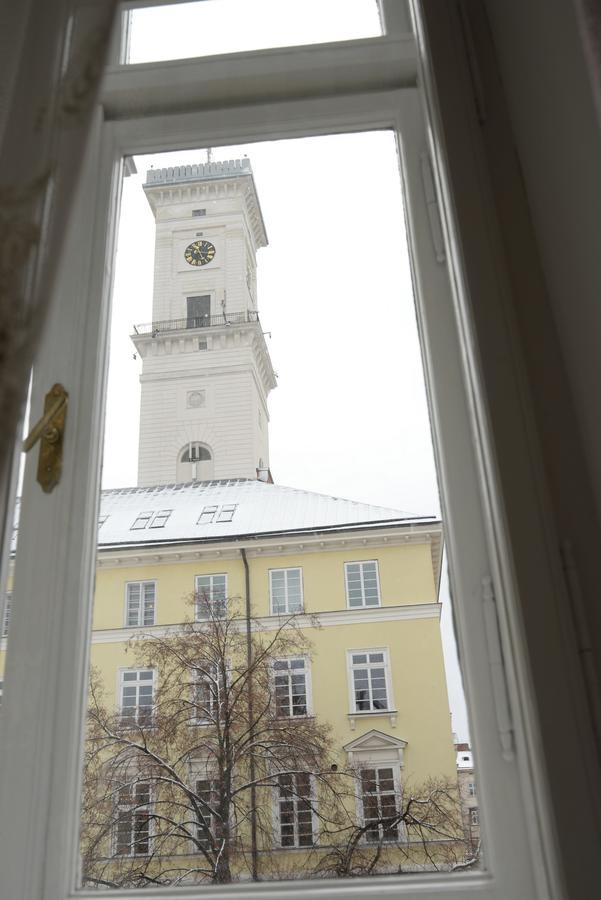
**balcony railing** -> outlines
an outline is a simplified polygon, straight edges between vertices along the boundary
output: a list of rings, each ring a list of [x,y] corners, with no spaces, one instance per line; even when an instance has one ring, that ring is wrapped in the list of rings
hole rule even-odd
[[[248,310],[244,312],[229,314],[190,316],[181,319],[158,321],[134,326],[135,333],[139,335],[150,335],[154,337],[164,333],[184,330],[206,328],[220,326],[226,326],[259,322],[259,317],[257,312],[253,310]]]

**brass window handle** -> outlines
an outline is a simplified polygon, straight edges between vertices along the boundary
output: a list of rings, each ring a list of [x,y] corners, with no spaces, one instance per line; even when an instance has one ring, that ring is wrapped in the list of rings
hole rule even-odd
[[[67,408],[68,394],[64,387],[60,384],[55,384],[47,394],[45,398],[43,415],[30,431],[22,446],[24,452],[31,450],[39,439],[40,443],[40,454],[38,464],[37,479],[45,492],[50,493],[60,480],[62,469],[62,454],[63,438]]]
[[[23,442],[22,450],[27,453],[36,444],[52,421],[65,404],[67,399],[66,392],[63,395],[59,396],[48,410],[44,414],[32,429],[27,437]],[[52,433],[44,435],[46,439],[52,442],[52,438],[57,431],[57,428],[47,429]]]

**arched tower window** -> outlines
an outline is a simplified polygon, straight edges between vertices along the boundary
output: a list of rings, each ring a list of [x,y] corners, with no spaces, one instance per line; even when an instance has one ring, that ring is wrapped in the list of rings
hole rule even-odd
[[[199,442],[189,442],[180,451],[177,458],[176,479],[178,483],[190,481],[199,481],[210,480],[213,476],[213,457],[210,448]]]

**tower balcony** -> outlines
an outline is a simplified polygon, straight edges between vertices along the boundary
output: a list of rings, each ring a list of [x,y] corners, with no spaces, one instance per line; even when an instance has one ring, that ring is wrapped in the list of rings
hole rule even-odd
[[[247,310],[242,312],[226,314],[191,316],[179,319],[158,321],[134,326],[135,335],[156,337],[166,333],[218,327],[225,327],[236,325],[259,323],[258,311],[253,310]]]

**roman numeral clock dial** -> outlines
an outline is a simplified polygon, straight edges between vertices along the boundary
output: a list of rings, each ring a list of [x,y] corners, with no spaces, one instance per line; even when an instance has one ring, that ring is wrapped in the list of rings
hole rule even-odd
[[[213,244],[206,240],[200,240],[192,242],[185,250],[184,254],[186,262],[190,265],[195,266],[202,266],[211,262],[215,256],[216,250]]]

